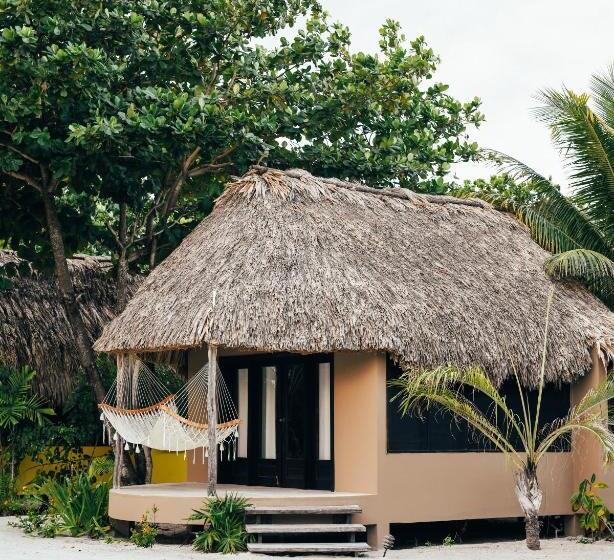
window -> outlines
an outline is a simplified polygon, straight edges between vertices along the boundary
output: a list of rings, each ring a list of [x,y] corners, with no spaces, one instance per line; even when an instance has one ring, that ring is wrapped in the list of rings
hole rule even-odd
[[[413,452],[494,451],[493,446],[473,431],[465,422],[454,417],[448,412],[432,408],[420,418],[412,415],[403,416],[400,411],[398,401],[390,402],[397,389],[387,388],[387,444],[389,453]],[[570,385],[555,386],[547,383],[543,391],[540,426],[563,416],[568,412],[570,404]],[[509,407],[518,414],[522,415],[521,403],[515,381],[507,380],[500,389],[505,396]],[[394,379],[401,374],[401,369],[388,358],[387,369],[387,380]],[[473,399],[481,410],[487,410],[492,403],[486,396],[475,393]],[[553,451],[569,451],[569,442],[561,442],[552,448]],[[534,409],[537,398],[537,391],[531,391],[529,395],[530,404]],[[520,441],[515,441],[516,448],[520,448]]]

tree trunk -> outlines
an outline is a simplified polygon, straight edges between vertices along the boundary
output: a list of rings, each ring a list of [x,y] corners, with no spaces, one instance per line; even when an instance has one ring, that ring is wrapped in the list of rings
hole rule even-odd
[[[98,402],[103,402],[106,392],[98,374],[95,363],[95,356],[89,335],[82,318],[77,301],[73,283],[69,271],[61,229],[54,198],[50,192],[42,191],[42,196],[45,210],[48,232],[53,255],[57,282],[70,325],[73,333],[79,360],[87,376],[90,385]]]
[[[540,524],[538,516],[542,501],[543,495],[538,482],[536,466],[528,465],[523,470],[518,472],[516,476],[516,494],[520,505],[525,515],[526,545],[531,550],[540,550]]]
[[[536,515],[527,515],[525,518],[525,525],[526,539],[527,547],[531,550],[540,550],[540,526],[539,517]]]
[[[116,283],[116,313],[119,314],[124,310],[128,300],[128,272],[127,249],[127,203],[120,203],[120,210],[118,236],[119,241],[118,254],[118,265]]]
[[[120,439],[119,435],[117,441],[115,441],[113,446],[114,458],[114,462],[112,484],[113,488],[117,488],[121,487],[121,477],[122,475],[121,470],[121,466],[123,458],[123,451],[121,437]]]
[[[128,208],[127,203],[121,202],[120,207],[118,234],[119,245],[118,250],[118,262],[116,282],[116,313],[120,314],[125,308],[128,302],[128,287],[129,279],[128,256],[128,235],[127,212]],[[134,465],[129,456],[121,451],[122,477],[127,483],[149,483],[152,469],[151,450],[141,445],[143,455],[136,455]],[[134,376],[139,374],[132,366],[127,366],[129,379],[125,382],[132,383],[136,381]],[[129,403],[126,405],[136,407],[138,403]]]

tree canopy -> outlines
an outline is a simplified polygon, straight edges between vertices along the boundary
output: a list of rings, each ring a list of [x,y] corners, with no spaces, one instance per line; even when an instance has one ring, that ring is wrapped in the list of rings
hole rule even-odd
[[[71,0],[0,0],[0,166],[3,195],[0,207],[8,217],[0,221],[0,236],[18,249],[44,254],[46,222],[35,190],[49,189],[56,200],[68,250],[116,251],[119,245],[127,248],[131,262],[155,265],[155,251],[169,251],[208,210],[228,176],[244,172],[251,163],[303,167],[315,173],[434,192],[446,190],[446,174],[452,162],[476,158],[478,146],[466,138],[467,128],[482,122],[478,98],[461,103],[433,79],[438,59],[422,37],[407,43],[397,23],[389,21],[382,25],[379,54],[352,53],[350,32],[344,26],[331,22],[316,1],[192,0],[111,0],[105,3]],[[292,38],[278,37],[270,47],[261,42],[293,26]],[[125,205],[123,238],[120,205]]]

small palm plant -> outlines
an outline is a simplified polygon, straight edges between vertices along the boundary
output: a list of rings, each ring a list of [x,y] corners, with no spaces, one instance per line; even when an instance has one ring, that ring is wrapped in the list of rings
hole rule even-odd
[[[12,442],[18,432],[18,428],[27,423],[33,423],[41,425],[48,420],[49,416],[54,415],[54,411],[50,408],[46,407],[43,399],[31,393],[31,384],[36,374],[34,370],[26,366],[20,369],[11,368],[0,365],[0,448],[8,454],[11,471],[11,479],[15,478],[15,465],[16,459],[13,452]]]
[[[513,370],[522,406],[522,416],[514,412],[485,372],[477,367],[460,368],[452,366],[439,367],[432,370],[408,370],[390,384],[400,390],[394,398],[400,401],[402,414],[417,413],[432,407],[449,411],[457,418],[463,420],[474,430],[510,459],[516,475],[516,494],[525,517],[526,542],[529,549],[536,550],[540,548],[538,516],[543,497],[538,478],[538,467],[547,452],[558,442],[576,432],[586,432],[593,435],[601,445],[607,462],[614,460],[614,434],[609,429],[607,415],[607,402],[614,397],[614,376],[610,375],[603,383],[587,392],[580,402],[569,410],[567,415],[549,424],[540,424],[540,416],[546,359],[546,347],[550,308],[552,300],[552,291],[549,296],[536,407],[531,411],[527,391],[523,388],[517,371]],[[463,389],[468,389],[486,396],[491,404],[486,413],[479,409]],[[521,442],[520,449],[515,442],[516,438]]]

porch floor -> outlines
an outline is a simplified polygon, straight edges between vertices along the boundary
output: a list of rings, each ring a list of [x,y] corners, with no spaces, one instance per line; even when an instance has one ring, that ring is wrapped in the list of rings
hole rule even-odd
[[[193,509],[199,508],[207,496],[207,483],[185,482],[183,483],[167,483],[131,486],[111,490],[109,501],[109,514],[111,518],[126,521],[139,521],[146,511],[156,507],[156,523],[188,524],[187,520]],[[288,488],[220,484],[217,488],[218,497],[231,493],[236,493],[242,496],[255,506],[298,505],[358,505],[362,507],[369,495],[349,492],[337,492]]]

